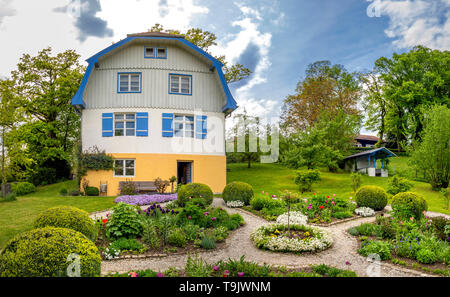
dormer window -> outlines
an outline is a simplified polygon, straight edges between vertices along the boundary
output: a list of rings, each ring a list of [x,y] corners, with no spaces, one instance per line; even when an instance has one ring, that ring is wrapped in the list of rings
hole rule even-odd
[[[166,48],[150,47],[145,47],[145,58],[156,59],[166,59],[167,57],[167,50]]]

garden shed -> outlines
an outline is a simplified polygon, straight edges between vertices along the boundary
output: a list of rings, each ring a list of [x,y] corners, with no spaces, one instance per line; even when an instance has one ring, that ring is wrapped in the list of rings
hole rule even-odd
[[[344,159],[345,164],[345,168],[347,171],[358,172],[364,173],[370,176],[375,176],[388,177],[388,171],[386,167],[387,163],[387,159],[391,157],[396,157],[396,155],[385,147],[374,149],[362,152],[349,156]],[[378,169],[377,167],[377,160],[382,160],[379,162]]]

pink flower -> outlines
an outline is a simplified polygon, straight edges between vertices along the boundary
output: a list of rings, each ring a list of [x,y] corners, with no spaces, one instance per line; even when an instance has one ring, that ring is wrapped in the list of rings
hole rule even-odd
[[[214,271],[218,271],[219,269],[219,267],[218,266],[214,266],[213,269]]]
[[[328,200],[326,200],[325,203],[328,203]]]
[[[351,200],[354,198],[350,197],[350,201]]]
[[[345,264],[349,266],[351,266],[351,263],[348,261],[347,260]]]
[[[409,220],[414,221],[414,218],[412,217],[409,218],[411,219]]]
[[[209,212],[206,212],[202,215],[206,216],[209,215]]]
[[[333,194],[333,197],[335,197],[335,194]]]
[[[332,204],[335,205],[335,203],[336,202],[332,201]]]
[[[129,275],[131,277],[138,277],[139,275],[135,272],[130,272]]]
[[[260,193],[264,194],[266,192],[263,191]]]
[[[193,218],[190,216],[188,216],[188,219],[191,220]]]
[[[312,208],[312,204],[309,204],[308,209],[308,210]]]
[[[215,216],[214,218],[213,216],[212,221],[216,221],[217,220]]]
[[[238,277],[243,277],[244,276],[244,272],[239,272],[238,275]]]
[[[162,278],[160,277],[164,277],[164,275],[163,274],[159,272],[158,274],[157,272],[157,277]]]

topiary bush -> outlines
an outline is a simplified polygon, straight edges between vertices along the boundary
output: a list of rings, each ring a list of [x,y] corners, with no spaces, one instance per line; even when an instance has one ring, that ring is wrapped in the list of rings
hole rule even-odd
[[[17,182],[19,183],[12,184],[11,187],[12,192],[16,193],[17,196],[20,196],[35,192],[36,191],[36,187],[31,183],[27,182]]]
[[[228,184],[227,184],[223,191],[222,197],[225,202],[236,201],[240,201],[244,202],[245,205],[249,205],[250,201],[253,197],[254,196],[254,192],[252,186],[246,183],[242,182],[233,182]]]
[[[52,227],[65,228],[71,229],[80,232],[93,241],[97,240],[97,230],[93,221],[89,216],[89,214],[85,211],[74,207],[68,206],[61,206],[57,207],[51,208],[40,213],[34,222],[34,228]]]
[[[368,207],[373,209],[377,211],[383,210],[387,204],[388,196],[386,192],[383,188],[376,186],[362,186],[356,193],[356,202],[359,207]]]
[[[403,192],[393,196],[391,204],[393,210],[398,212],[401,210],[403,216],[409,216],[417,218],[421,218],[423,216],[423,212],[427,210],[427,203],[425,199],[419,194],[412,192]]]
[[[211,205],[213,200],[213,193],[210,187],[204,184],[196,183],[190,183],[192,184],[183,185],[178,191],[178,202],[181,206],[185,206],[186,202],[193,198],[204,198],[207,205]]]
[[[101,259],[97,248],[94,243],[78,232],[70,229],[62,228],[47,227],[32,230],[21,234],[10,240],[0,254],[0,277],[59,277],[68,276],[67,271],[75,261],[68,261],[69,255],[75,254],[80,256],[80,276],[85,277],[92,277],[99,276],[101,271]]]
[[[94,187],[87,187],[85,192],[86,196],[99,196],[99,192],[100,193],[98,188]]]

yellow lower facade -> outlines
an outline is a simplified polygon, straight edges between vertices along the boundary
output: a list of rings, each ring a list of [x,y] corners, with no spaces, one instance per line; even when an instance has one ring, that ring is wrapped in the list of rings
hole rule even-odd
[[[131,159],[135,160],[135,177],[116,177],[113,171],[88,171],[84,179],[89,182],[89,186],[100,188],[100,184],[107,184],[107,196],[115,196],[119,195],[119,183],[123,181],[153,181],[158,177],[164,180],[168,180],[173,176],[178,177],[178,166],[179,162],[192,162],[192,182],[197,183],[202,183],[208,185],[214,193],[221,193],[226,185],[226,156],[198,155],[159,154],[111,154],[114,159]]]

